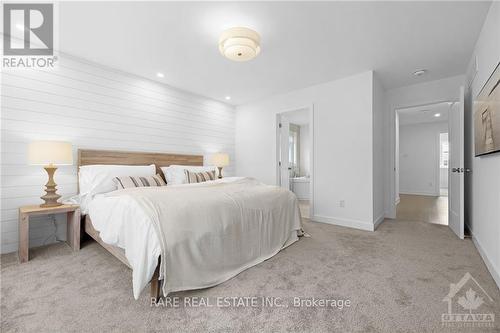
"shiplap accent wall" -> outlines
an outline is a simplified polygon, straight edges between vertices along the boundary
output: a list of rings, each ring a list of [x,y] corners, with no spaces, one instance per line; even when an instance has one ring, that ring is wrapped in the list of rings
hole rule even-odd
[[[223,170],[226,175],[233,174],[235,116],[233,106],[181,91],[159,83],[72,57],[60,55],[58,68],[49,70],[26,70],[6,71],[2,73],[1,96],[1,253],[18,251],[18,206],[40,203],[47,177],[41,166],[28,166],[27,149],[29,142],[36,140],[62,140],[72,142],[74,151],[74,166],[60,166],[55,176],[60,194],[66,197],[77,193],[77,148],[84,148],[137,151],[202,154],[208,159],[212,152],[226,152],[230,154],[231,164]],[[65,240],[65,216],[32,219],[30,227],[30,248],[54,242],[56,226],[58,239]]]

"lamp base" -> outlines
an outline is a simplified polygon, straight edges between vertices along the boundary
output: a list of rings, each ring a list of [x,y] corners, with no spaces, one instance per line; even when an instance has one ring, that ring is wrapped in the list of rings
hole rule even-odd
[[[40,207],[54,207],[62,205],[63,204],[57,201],[57,200],[62,197],[56,193],[57,189],[56,187],[57,185],[54,180],[54,174],[57,169],[56,167],[52,166],[46,166],[44,168],[48,174],[48,181],[46,185],[46,190],[45,188],[46,194],[40,198],[46,202],[42,204],[41,203]]]
[[[218,179],[222,179],[223,178],[222,175],[222,167],[218,167]]]

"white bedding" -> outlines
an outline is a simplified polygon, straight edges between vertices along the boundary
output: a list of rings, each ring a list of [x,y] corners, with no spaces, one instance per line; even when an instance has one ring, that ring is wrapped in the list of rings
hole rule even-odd
[[[252,179],[234,177],[205,183],[168,186],[164,187],[124,189],[98,196],[89,204],[89,213],[95,229],[99,231],[104,242],[123,248],[133,271],[133,293],[136,300],[150,280],[157,265],[158,257],[162,255],[160,278],[164,280],[163,291],[165,295],[173,291],[203,288],[218,284],[234,276],[240,272],[267,259],[297,240],[297,231],[301,228],[299,208],[295,195],[291,192],[277,187],[264,185]]]

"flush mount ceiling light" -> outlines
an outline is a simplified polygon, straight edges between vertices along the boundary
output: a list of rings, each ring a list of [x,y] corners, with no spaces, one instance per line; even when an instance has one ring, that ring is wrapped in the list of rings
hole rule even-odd
[[[256,57],[260,52],[260,37],[258,33],[248,28],[242,27],[235,27],[224,31],[219,40],[219,49],[222,55],[231,60],[236,61],[247,61]]]
[[[159,72],[155,75],[160,78],[164,78],[164,74],[160,72]]]
[[[439,117],[442,115],[440,113],[436,113],[435,115],[434,113],[434,117]]]
[[[414,76],[418,77],[423,75],[428,71],[424,69],[420,69],[422,70],[418,70],[413,73]]]
[[[231,100],[231,97],[229,96],[225,96],[225,100]]]

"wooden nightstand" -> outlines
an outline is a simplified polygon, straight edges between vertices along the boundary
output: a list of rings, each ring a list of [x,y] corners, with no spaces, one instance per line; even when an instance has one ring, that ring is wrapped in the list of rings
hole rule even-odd
[[[19,207],[19,259],[21,263],[27,262],[29,258],[29,220],[31,216],[36,216],[54,214],[67,213],[67,243],[74,251],[78,251],[80,248],[80,209],[78,205],[67,205],[65,204],[60,206],[44,208],[37,205]]]

